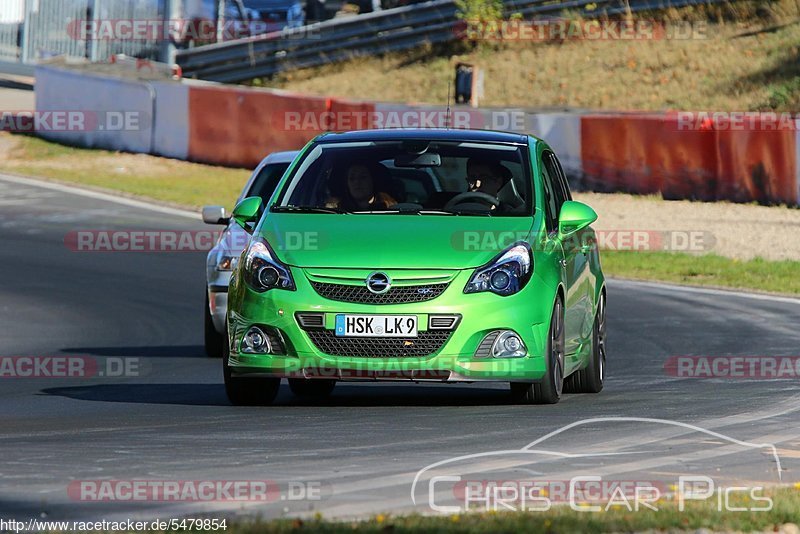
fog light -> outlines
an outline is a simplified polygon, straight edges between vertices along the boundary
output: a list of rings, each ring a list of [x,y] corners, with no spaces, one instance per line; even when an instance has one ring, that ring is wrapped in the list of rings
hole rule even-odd
[[[521,338],[515,332],[506,330],[501,332],[496,339],[492,347],[492,356],[496,358],[517,358],[526,356],[527,350]]]
[[[253,326],[247,332],[244,337],[242,352],[247,353],[264,354],[272,352],[271,344],[268,337],[260,328]]]

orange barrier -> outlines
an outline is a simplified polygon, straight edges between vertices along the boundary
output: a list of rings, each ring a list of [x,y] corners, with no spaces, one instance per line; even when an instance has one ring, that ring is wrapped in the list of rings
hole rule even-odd
[[[371,129],[375,127],[375,103],[369,102],[353,102],[336,99],[329,100],[329,109],[331,120],[326,125],[328,130],[333,131],[341,131]]]
[[[761,203],[784,203],[795,206],[798,202],[796,180],[795,131],[768,131],[756,129],[754,130],[718,131],[718,183],[717,198],[742,202],[757,201]]]
[[[640,194],[662,193],[666,198],[694,198],[708,200],[715,198],[715,185],[716,163],[713,132],[678,131],[676,122],[668,117],[649,115],[588,115],[581,118],[581,156],[586,185],[592,190],[605,191],[624,191]]]
[[[581,117],[581,153],[584,181],[586,188],[597,191],[622,191],[640,194],[660,193],[667,199],[723,200],[797,204],[797,187],[794,131],[763,131],[756,126],[747,130],[715,130],[713,125],[703,128],[682,128],[676,114],[658,115],[624,115],[589,115]]]
[[[309,139],[323,131],[314,127],[313,117],[323,117],[329,105],[326,98],[308,97],[287,93],[235,87],[192,85],[189,92],[189,159],[201,162],[249,168],[256,166],[265,155],[271,152],[301,148]]]

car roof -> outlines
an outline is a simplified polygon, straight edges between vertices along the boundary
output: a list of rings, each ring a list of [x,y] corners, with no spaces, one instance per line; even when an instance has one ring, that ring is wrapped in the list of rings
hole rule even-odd
[[[488,130],[446,129],[408,129],[398,128],[396,129],[382,129],[360,130],[338,133],[329,133],[323,134],[317,138],[317,142],[324,143],[370,141],[426,140],[433,140],[463,142],[481,142],[519,144],[527,145],[529,136],[523,134]]]
[[[296,151],[288,151],[274,152],[269,154],[262,160],[261,164],[290,163],[296,156],[300,152],[295,150]]]

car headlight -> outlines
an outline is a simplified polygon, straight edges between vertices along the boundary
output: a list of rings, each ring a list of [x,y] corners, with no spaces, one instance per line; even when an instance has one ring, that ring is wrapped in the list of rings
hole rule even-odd
[[[218,260],[215,268],[218,271],[230,271],[234,270],[238,262],[238,256],[233,256],[222,254],[218,256]]]
[[[530,279],[533,269],[533,260],[530,246],[526,243],[520,242],[507,249],[486,265],[477,269],[470,279],[464,289],[464,293],[475,293],[488,291],[503,296],[511,295],[521,290]]]
[[[263,292],[273,289],[296,290],[295,284],[288,268],[278,261],[266,241],[262,238],[253,238],[244,256],[243,273],[244,280],[254,291]]]

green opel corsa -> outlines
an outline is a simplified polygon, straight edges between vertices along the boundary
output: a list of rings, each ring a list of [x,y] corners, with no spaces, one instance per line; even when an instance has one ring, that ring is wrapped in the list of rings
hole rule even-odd
[[[296,396],[329,396],[339,380],[390,380],[455,382],[500,381],[509,383],[513,401],[524,403],[557,403],[564,392],[598,393],[603,388],[606,353],[606,288],[592,227],[597,215],[589,206],[573,200],[557,156],[543,140],[524,135],[486,131],[419,129],[415,130],[373,130],[324,134],[312,140],[293,161],[266,206],[260,196],[242,199],[231,216],[252,235],[230,280],[227,321],[228,342],[223,359],[225,387],[230,401],[239,406],[272,403],[284,377]]]

